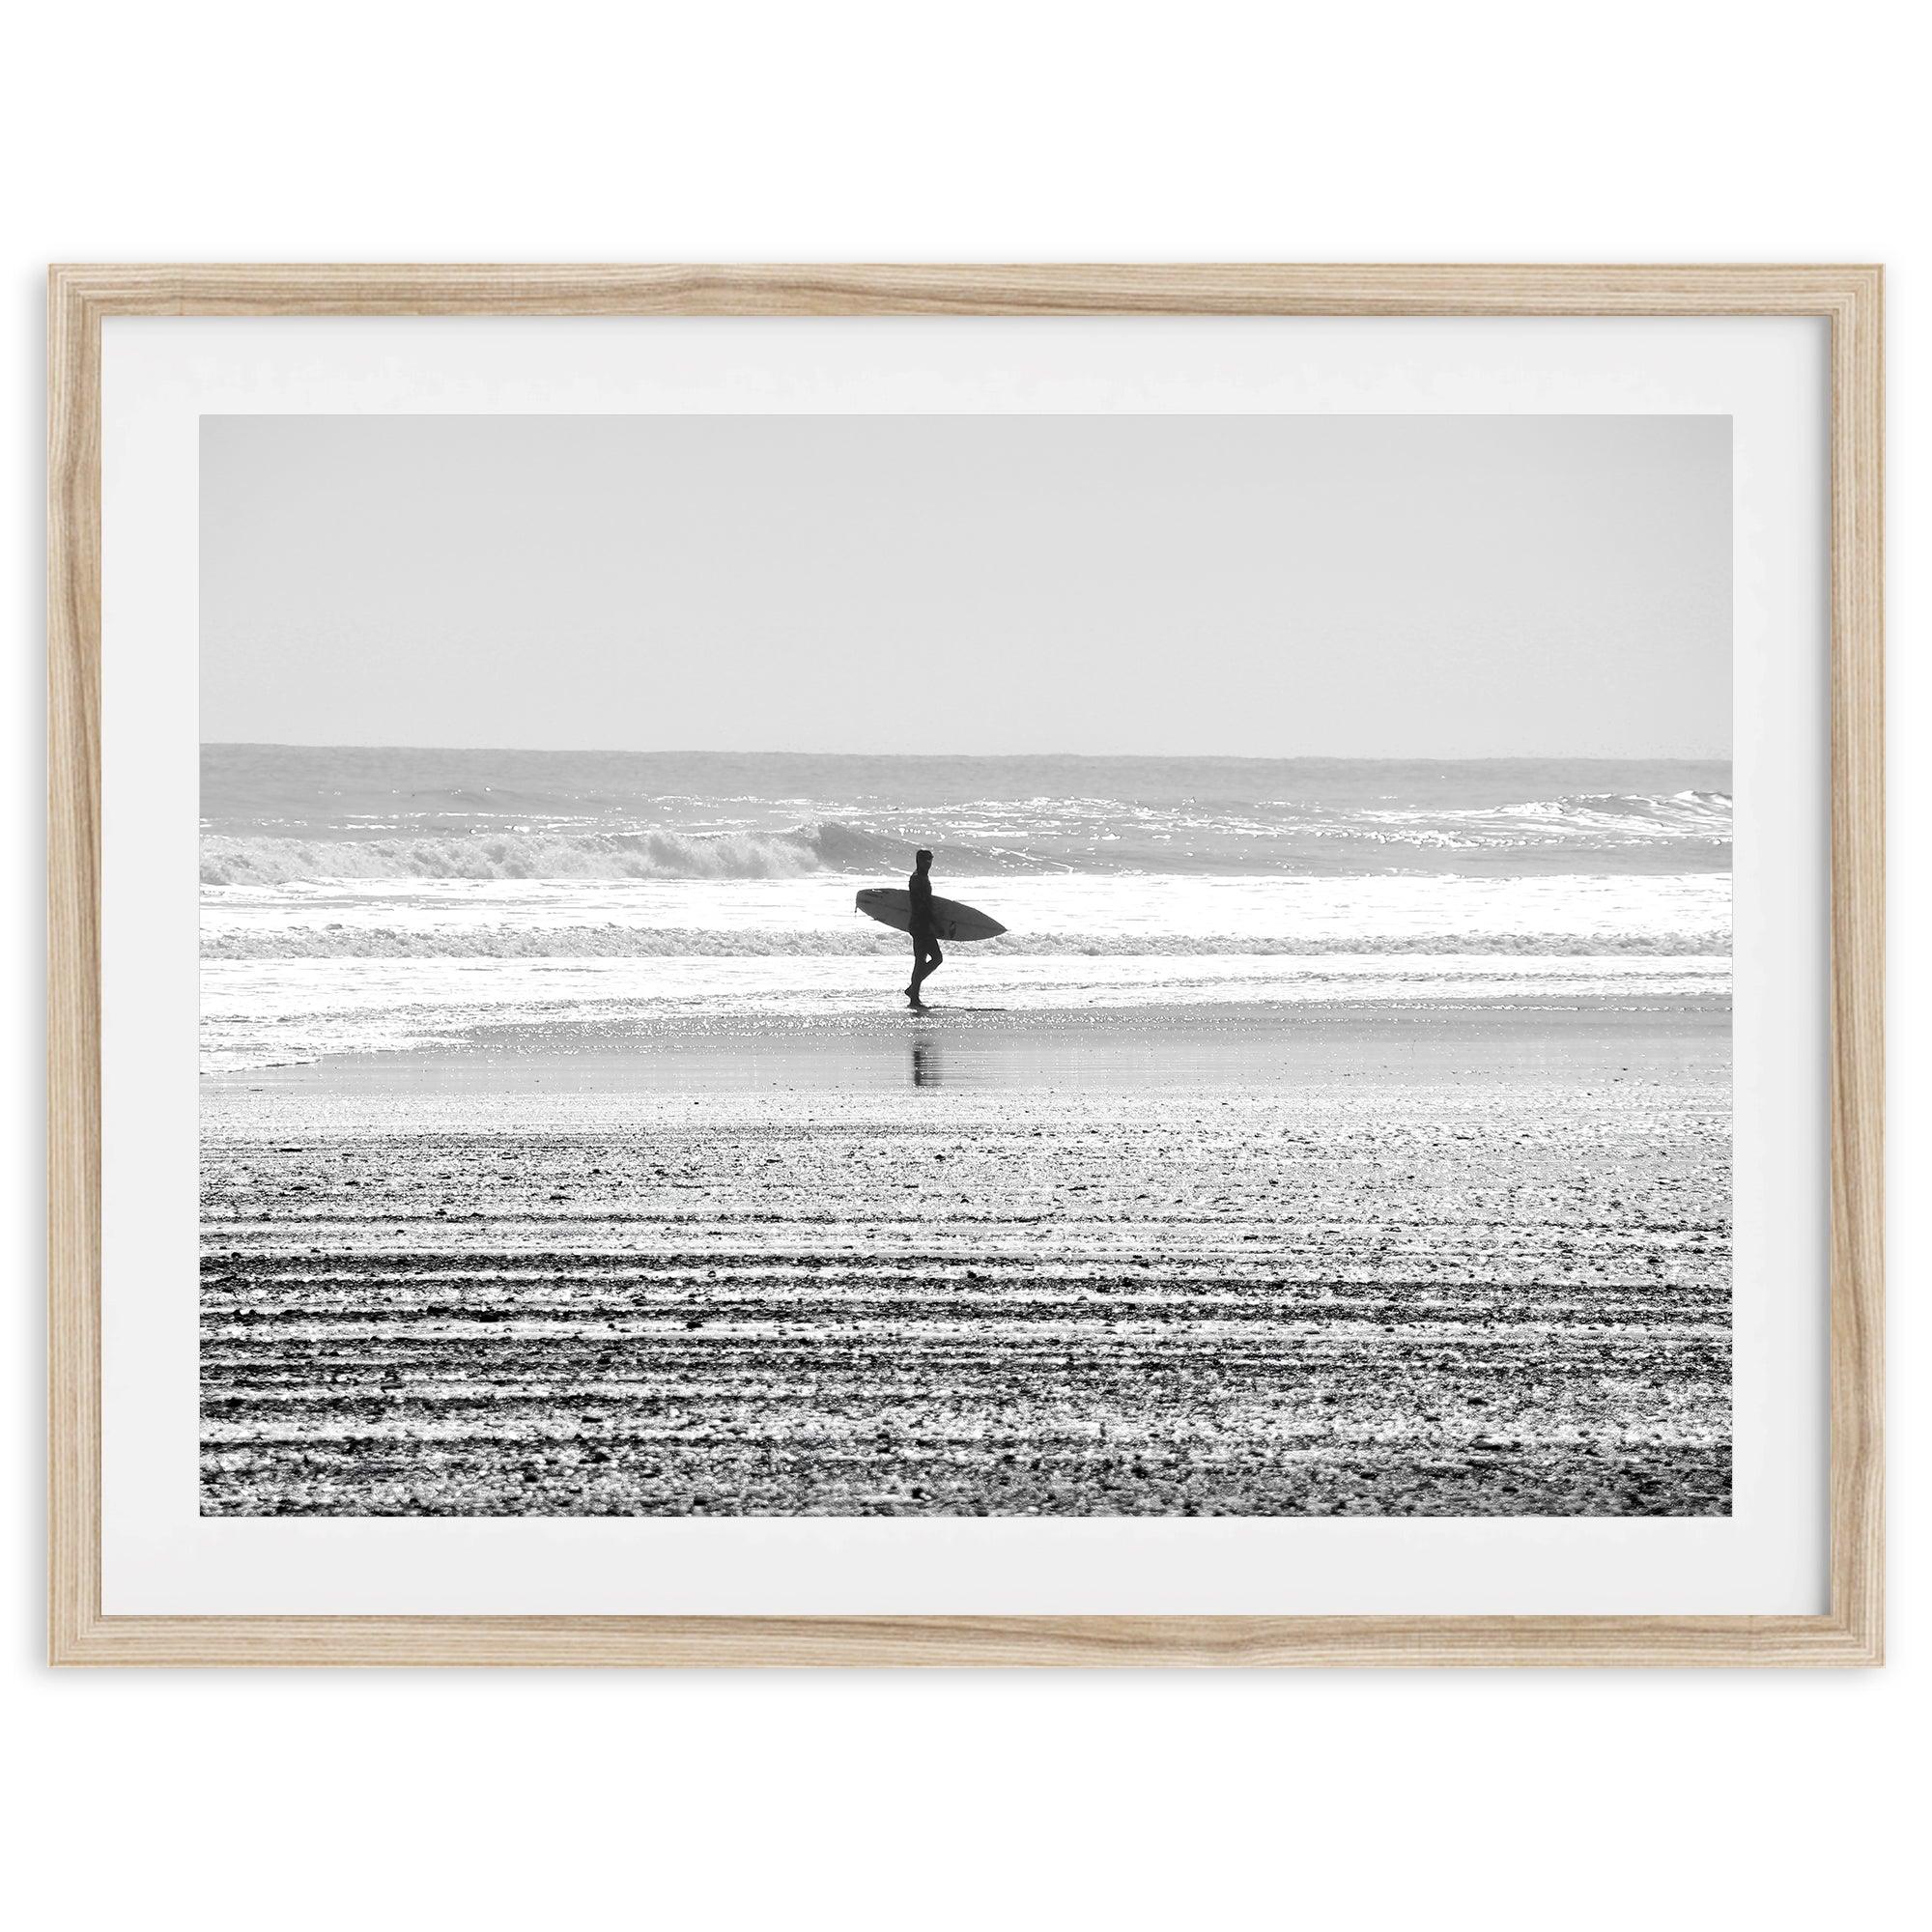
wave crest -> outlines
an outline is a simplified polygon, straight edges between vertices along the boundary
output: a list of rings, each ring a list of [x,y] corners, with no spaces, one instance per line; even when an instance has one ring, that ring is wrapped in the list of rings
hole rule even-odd
[[[1732,801],[1722,792],[1687,791],[1673,794],[1595,794],[1468,809],[1304,807],[1281,800],[1236,810],[1197,804],[1156,809],[1120,801],[1054,799],[908,810],[903,823],[885,825],[834,816],[785,829],[519,828],[321,838],[207,832],[201,840],[201,879],[205,885],[264,887],[327,879],[523,880],[702,880],[903,874],[920,843],[934,847],[938,870],[957,876],[1050,872],[1127,873],[1230,871],[1316,874],[1352,866],[1475,865],[1645,864],[1653,852],[1704,867],[1720,861],[1732,834]]]
[[[272,885],[324,878],[429,879],[749,879],[799,876],[827,868],[815,835],[810,833],[694,835],[669,832],[611,833],[512,833],[347,840],[319,840],[205,836],[201,841],[200,877],[205,885]]]
[[[1583,794],[1462,810],[1379,810],[1349,814],[1310,829],[1313,836],[1470,850],[1526,845],[1572,846],[1581,852],[1643,845],[1728,844],[1733,832],[1733,799],[1723,792],[1687,791],[1674,794]]]

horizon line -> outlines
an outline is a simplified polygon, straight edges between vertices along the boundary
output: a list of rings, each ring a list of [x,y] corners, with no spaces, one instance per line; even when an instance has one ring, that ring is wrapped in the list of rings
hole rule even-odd
[[[872,751],[780,748],[740,749],[697,746],[640,748],[614,746],[533,746],[240,739],[198,740],[198,750],[462,752],[482,754],[504,753],[567,756],[714,757],[769,757],[951,759],[1186,759],[1201,762],[1406,762],[1409,763],[1526,762],[1561,759],[1573,762],[1730,763],[1734,752],[1580,752],[1374,753],[1130,751],[1079,752],[1061,750],[981,752],[962,751]]]

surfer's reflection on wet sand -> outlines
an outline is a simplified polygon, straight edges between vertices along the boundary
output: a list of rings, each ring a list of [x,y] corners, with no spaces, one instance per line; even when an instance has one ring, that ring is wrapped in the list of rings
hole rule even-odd
[[[911,1043],[910,1054],[911,1084],[916,1088],[934,1087],[940,1085],[941,1073],[939,1048],[928,1037],[916,1037]]]

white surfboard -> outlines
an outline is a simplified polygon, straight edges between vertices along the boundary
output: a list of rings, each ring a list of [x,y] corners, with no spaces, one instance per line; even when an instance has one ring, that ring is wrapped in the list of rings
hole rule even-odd
[[[936,895],[931,902],[934,931],[944,942],[968,943],[998,937],[1008,931],[1004,925],[976,908]],[[858,910],[884,924],[908,933],[911,928],[911,894],[905,889],[875,888],[859,891],[854,901]]]

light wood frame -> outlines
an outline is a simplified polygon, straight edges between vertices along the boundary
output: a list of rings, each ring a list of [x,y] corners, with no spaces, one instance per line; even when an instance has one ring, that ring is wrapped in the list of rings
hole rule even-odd
[[[1873,1664],[1883,1660],[1883,271],[1877,266],[59,266],[49,270],[49,1659],[59,1664]],[[1827,1614],[1792,1616],[104,1617],[100,1607],[100,325],[108,316],[876,315],[1761,316],[1829,317],[1832,381],[1831,1606]]]

